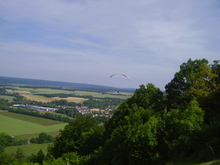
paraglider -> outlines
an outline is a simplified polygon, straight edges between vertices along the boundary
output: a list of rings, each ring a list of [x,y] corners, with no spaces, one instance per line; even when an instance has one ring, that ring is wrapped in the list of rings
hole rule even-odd
[[[109,77],[111,78],[116,75],[124,76],[125,77],[130,81],[131,81],[129,77],[127,75],[118,73],[114,73],[116,74],[113,74]],[[118,93],[120,93],[119,89],[117,92]]]
[[[130,81],[131,81],[129,77],[127,75],[118,73],[114,73],[116,74],[113,74],[109,77],[111,78],[116,75],[120,75],[125,77]]]

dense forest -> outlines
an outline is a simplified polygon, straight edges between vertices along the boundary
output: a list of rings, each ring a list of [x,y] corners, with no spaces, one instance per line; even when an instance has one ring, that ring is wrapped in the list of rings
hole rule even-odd
[[[81,165],[85,164],[92,165],[130,165],[163,164],[194,163],[194,164],[212,160],[220,159],[220,66],[219,61],[215,61],[210,65],[207,59],[189,60],[180,65],[180,70],[176,72],[173,78],[165,87],[165,92],[163,92],[153,84],[140,85],[140,88],[135,91],[132,97],[122,102],[109,120],[102,124],[90,116],[81,116],[72,121],[62,130],[53,143],[48,149],[48,153],[45,155],[39,151],[39,155],[35,155],[36,160],[30,157],[21,158],[1,152],[0,156],[0,160],[7,164],[21,164],[25,162],[27,164],[68,164]]]

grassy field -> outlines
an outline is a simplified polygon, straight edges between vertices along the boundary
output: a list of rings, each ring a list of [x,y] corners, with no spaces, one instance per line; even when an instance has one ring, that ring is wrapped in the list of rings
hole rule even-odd
[[[46,102],[50,102],[56,100],[62,100],[60,99],[64,100],[68,100],[66,101],[70,102],[80,103],[86,100],[88,100],[88,99],[77,97],[69,97],[65,98],[55,97],[51,97],[51,98],[43,96],[38,95],[20,94],[23,96],[27,99],[30,100],[37,101]]]
[[[40,120],[37,122],[42,122],[41,124],[34,123],[33,121],[26,121],[29,119],[19,119],[7,116],[3,113],[9,113],[7,112],[0,112],[0,123],[1,127],[0,128],[0,132],[4,132],[9,135],[12,136],[22,135],[31,134],[35,134],[43,132],[47,133],[48,132],[57,132],[61,129],[63,129],[66,124],[66,123],[61,124],[47,125],[49,126],[42,125],[43,122],[42,118],[38,118]],[[25,116],[28,118],[31,116]],[[36,122],[37,119],[34,121]],[[46,118],[45,120],[47,120]]]
[[[47,152],[47,147],[52,143],[46,143],[44,144],[34,144],[26,145],[14,146],[6,147],[4,150],[5,152],[10,154],[15,153],[16,153],[17,149],[20,148],[21,148],[24,153],[26,156],[30,156],[32,154],[37,154],[39,150],[42,150],[45,155]]]
[[[0,95],[0,99],[4,99],[9,101],[10,102],[14,101],[13,100],[13,98],[16,98],[12,96]]]
[[[16,119],[18,119],[24,121],[31,122],[37,124],[39,124],[45,126],[60,124],[63,124],[63,122],[53,120],[42,118],[32,116],[28,116],[23,114],[14,113],[10,112],[3,112],[1,113],[0,114],[1,115],[2,115]]]

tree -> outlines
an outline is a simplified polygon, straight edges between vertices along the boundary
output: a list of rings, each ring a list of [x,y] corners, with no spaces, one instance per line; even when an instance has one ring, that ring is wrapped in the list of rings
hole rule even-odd
[[[106,135],[107,139],[106,142],[100,152],[99,150],[101,156],[97,158],[100,164],[147,164],[145,163],[153,164],[157,164],[160,159],[157,149],[158,142],[157,141],[157,134],[158,116],[163,109],[163,93],[157,88],[152,84],[147,84],[146,87],[142,84],[135,92],[132,97],[123,102],[114,113],[114,115],[105,123]]]
[[[55,141],[51,147],[49,149],[49,153],[50,153],[56,158],[61,156],[65,153],[72,152],[77,152],[80,156],[89,154],[103,144],[104,140],[103,134],[104,130],[103,126],[100,126],[98,121],[97,121],[90,116],[82,116],[66,125],[64,129],[65,130],[61,130],[59,135],[56,137]]]
[[[8,154],[4,152],[1,153],[0,151],[0,165],[6,165],[11,163],[15,160],[16,160],[15,156],[11,155],[13,154]]]
[[[161,115],[161,120],[158,129],[158,151],[165,160],[167,159],[169,160],[176,157],[181,154],[187,155],[189,155],[196,151],[193,148],[193,142],[190,138],[196,133],[202,129],[203,120],[204,116],[204,111],[200,108],[198,103],[195,98],[194,98],[184,110],[176,109],[171,109],[170,111],[166,112],[166,111],[162,114]]]
[[[19,147],[16,151],[15,155],[17,159],[21,159],[25,158],[25,155],[22,149],[20,148]]]
[[[132,97],[128,99],[127,100],[126,102],[130,105],[134,104],[134,103],[138,105],[140,107],[144,108],[144,109],[148,108],[149,109],[153,109],[155,111],[159,111],[163,110],[163,93],[160,89],[155,87],[154,84],[148,83],[146,86],[142,85],[140,85],[140,88],[136,90]]]
[[[42,144],[48,142],[47,139],[48,135],[45,133],[43,132],[39,134],[38,139],[38,143]]]
[[[208,65],[208,60],[204,59],[200,60],[194,60],[189,59],[187,62],[180,65],[180,71],[176,73],[175,73],[174,77],[165,87],[167,96],[168,104],[168,110],[172,108],[184,108],[186,102],[188,102],[191,100],[185,100],[181,98],[181,96],[185,91],[190,89],[192,87],[195,80],[192,79],[192,76],[196,73],[198,72],[201,67],[201,65]]]
[[[42,164],[45,156],[42,150],[39,150],[36,156],[36,163]]]

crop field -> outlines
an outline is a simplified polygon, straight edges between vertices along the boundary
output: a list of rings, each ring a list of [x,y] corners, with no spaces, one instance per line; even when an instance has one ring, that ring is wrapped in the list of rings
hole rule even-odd
[[[48,132],[57,132],[61,129],[63,129],[66,124],[66,123],[59,124],[49,125],[45,126],[45,125],[35,123],[32,121],[26,121],[29,119],[25,119],[25,115],[23,116],[23,120],[21,119],[10,117],[3,114],[9,112],[0,112],[0,123],[1,127],[0,128],[0,132],[4,132],[9,135],[11,136],[22,135],[31,134],[35,134],[43,132],[47,133]],[[43,121],[42,118],[38,118],[40,120],[37,122]],[[31,116],[26,116],[26,118],[29,118]],[[34,121],[36,122],[37,119]],[[47,120],[46,118],[45,120]]]
[[[13,98],[16,98],[12,96],[0,95],[0,99],[4,99],[9,101],[10,102],[14,101],[13,100]]]

